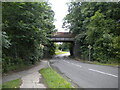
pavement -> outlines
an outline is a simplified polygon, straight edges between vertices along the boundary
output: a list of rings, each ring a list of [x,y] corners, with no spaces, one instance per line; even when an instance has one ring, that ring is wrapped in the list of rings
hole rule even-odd
[[[39,72],[35,72],[33,73],[32,73],[22,77],[22,83],[20,87],[21,88],[46,88],[46,86],[41,82],[40,82],[42,79],[41,74]]]
[[[67,77],[73,82],[79,86],[77,87],[84,88],[110,88],[114,89],[112,88],[118,88],[118,68],[116,67],[107,66],[99,65],[91,64],[83,63],[79,61],[74,60],[70,58],[68,58],[69,52],[68,54],[64,54],[55,56],[50,60],[50,65],[55,68],[57,68],[58,71]]]
[[[20,87],[21,88],[48,88],[43,84],[42,79],[42,77],[40,73],[39,74],[39,70],[43,68],[48,67],[48,61],[42,61],[40,62],[35,66],[29,69],[18,72],[13,73],[6,76],[4,76],[2,77],[2,81],[3,83],[9,81],[14,80],[20,78],[22,79],[22,83]]]

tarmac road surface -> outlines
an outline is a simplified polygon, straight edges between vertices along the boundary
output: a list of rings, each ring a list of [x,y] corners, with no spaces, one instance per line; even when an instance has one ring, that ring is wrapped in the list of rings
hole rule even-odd
[[[69,53],[65,54],[57,55],[50,60],[50,64],[51,66],[56,68],[60,70],[59,71],[69,78],[80,87],[83,88],[118,88],[118,68],[116,67],[107,66],[99,65],[91,64],[83,63],[79,61],[74,60],[70,58],[68,58]]]

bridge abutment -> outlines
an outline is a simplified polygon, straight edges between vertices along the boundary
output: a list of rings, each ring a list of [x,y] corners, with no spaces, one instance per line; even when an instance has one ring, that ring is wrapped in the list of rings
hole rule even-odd
[[[74,56],[74,52],[73,54],[74,48],[74,42],[72,42],[69,49],[71,57],[72,56]]]
[[[78,57],[80,57],[80,43],[78,42],[74,42],[73,46],[74,44],[73,49],[73,56],[77,58]]]

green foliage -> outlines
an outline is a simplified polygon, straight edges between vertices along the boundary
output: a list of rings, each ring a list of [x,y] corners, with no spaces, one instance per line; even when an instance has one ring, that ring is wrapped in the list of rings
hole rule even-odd
[[[47,82],[48,88],[73,88],[71,84],[71,83],[68,82],[56,72],[51,68],[43,68],[45,69],[41,69],[40,72],[43,76],[45,80],[46,84]]]
[[[120,13],[120,9],[117,8],[120,8],[120,2],[111,3],[109,2],[72,2],[68,4],[69,6],[68,12],[69,12],[64,19],[63,27],[65,28],[69,28],[71,30],[69,31],[73,33],[76,35],[75,40],[75,41],[80,43],[80,49],[81,55],[79,56],[83,59],[87,59],[88,57],[88,45],[91,45],[92,47],[91,52],[91,56],[92,60],[97,61],[102,63],[106,63],[117,62],[120,60],[120,45],[119,47],[120,41],[120,31],[119,33],[120,27],[120,20],[119,22],[120,17],[118,13]]]
[[[54,44],[48,40],[51,35],[51,33],[55,31],[55,27],[53,24],[54,18],[53,20],[54,14],[54,13],[48,3],[44,2],[19,2],[21,3],[15,2],[5,2],[3,3],[2,4],[2,14],[3,22],[2,26],[3,32],[3,45],[2,43],[3,51],[3,63],[7,63],[8,56],[10,60],[15,66],[16,59],[19,63],[24,64],[22,63],[26,64],[26,63],[30,64],[34,64],[35,62],[40,60],[44,55],[44,46],[48,46]],[[50,53],[48,54],[52,55],[54,51],[51,52],[51,50],[54,50],[50,47],[46,47],[49,49]],[[4,64],[3,70],[6,66]],[[10,66],[7,64],[6,64],[6,65]]]
[[[6,32],[2,32],[2,42],[3,48],[9,48],[11,44],[9,38],[8,40],[8,35],[7,37]]]
[[[28,65],[29,65],[29,63],[22,60],[23,59],[9,57],[4,57],[2,60],[2,65],[3,69],[2,67],[3,72],[15,71],[15,70],[23,68]]]
[[[59,50],[65,51],[69,51],[70,45],[72,43],[64,43],[60,44],[57,46]]]
[[[56,50],[55,54],[57,55],[69,53],[65,51]]]
[[[55,49],[56,47],[54,43],[49,42],[49,45],[48,43],[46,47],[45,45],[43,50],[44,52],[44,58],[51,58],[53,54],[54,56],[55,52]]]
[[[2,84],[2,88],[5,89],[10,88],[8,89],[13,88],[19,88],[22,82],[21,79],[17,79],[15,80],[9,81]]]

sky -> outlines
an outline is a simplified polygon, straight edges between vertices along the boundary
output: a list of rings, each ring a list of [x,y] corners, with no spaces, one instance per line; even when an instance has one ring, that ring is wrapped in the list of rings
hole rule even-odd
[[[67,13],[68,7],[66,4],[68,1],[69,0],[47,0],[53,5],[51,5],[53,12],[54,10],[55,15],[54,19],[55,18],[54,24],[56,28],[58,31],[59,32],[69,32],[69,30],[65,30],[63,27],[62,29],[63,19],[65,17],[68,12]]]

